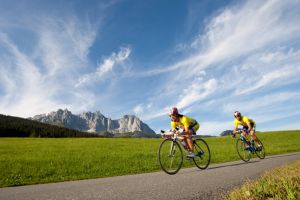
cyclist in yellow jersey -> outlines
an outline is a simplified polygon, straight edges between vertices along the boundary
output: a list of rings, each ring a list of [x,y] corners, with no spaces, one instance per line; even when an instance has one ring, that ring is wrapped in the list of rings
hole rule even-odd
[[[177,128],[179,128],[183,129],[183,131],[182,135],[184,138],[184,140],[183,140],[187,146],[188,151],[189,151],[187,156],[189,157],[193,157],[195,156],[193,152],[193,143],[191,137],[191,135],[196,134],[196,132],[199,128],[200,126],[198,122],[196,120],[184,115],[178,113],[178,109],[175,107],[173,107],[170,112],[169,115],[171,119],[171,130],[175,132]]]
[[[235,136],[238,130],[238,125],[243,126],[243,129],[246,134],[250,133],[250,134],[255,142],[259,145],[258,146],[259,148],[260,144],[257,137],[255,133],[256,125],[256,124],[253,120],[246,117],[247,116],[242,116],[240,112],[239,111],[235,111],[234,114],[235,119],[234,120],[234,128],[233,132],[234,136]],[[246,138],[246,135],[245,136]]]

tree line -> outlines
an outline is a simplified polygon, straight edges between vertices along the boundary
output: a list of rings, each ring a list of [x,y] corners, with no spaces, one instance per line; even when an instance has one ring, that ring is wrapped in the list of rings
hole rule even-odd
[[[102,134],[92,133],[82,132],[77,130],[71,129],[43,123],[27,119],[17,117],[2,115],[0,113],[0,137],[51,137],[55,138],[60,137],[110,137],[113,135],[110,133],[100,133]]]

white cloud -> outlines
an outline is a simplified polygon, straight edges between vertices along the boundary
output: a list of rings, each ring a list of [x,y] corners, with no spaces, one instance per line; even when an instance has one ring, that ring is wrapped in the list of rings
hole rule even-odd
[[[144,109],[142,104],[137,105],[136,108],[135,106],[133,110],[136,116],[137,115],[138,116],[143,113]]]
[[[83,75],[83,76],[79,78],[78,82],[76,83],[76,87],[78,87],[85,84],[89,84],[92,82],[98,81],[106,75],[113,71],[113,68],[125,61],[129,56],[131,52],[131,48],[127,47],[121,47],[119,52],[117,54],[115,53],[111,53],[113,54],[109,57],[105,59],[103,63],[99,65],[95,72]]]
[[[134,114],[138,116],[143,115],[145,111],[146,112],[151,112],[152,106],[152,104],[150,103],[148,104],[140,104],[134,107],[133,110]]]
[[[200,70],[213,67],[213,65],[220,63],[229,62],[242,56],[249,56],[252,52],[280,45],[283,43],[296,40],[299,38],[300,27],[298,21],[300,15],[298,11],[300,6],[297,1],[281,1],[277,0],[271,1],[264,1],[255,0],[251,1],[247,1],[242,4],[225,8],[222,12],[212,18],[207,24],[204,33],[202,33],[189,45],[199,51],[171,65],[156,67],[152,70],[135,74],[141,76],[152,76],[164,73],[168,73],[184,68],[188,74],[193,74]],[[186,48],[187,44],[179,44]]]
[[[22,44],[15,42],[11,36],[4,32],[0,34],[0,47],[3,53],[0,55],[1,61],[0,63],[1,77],[0,83],[4,85],[0,89],[5,88],[0,91],[3,96],[0,100],[0,107],[1,113],[18,116],[27,117],[46,112],[60,108],[74,108],[74,111],[88,107],[93,100],[87,100],[86,97],[93,96],[89,92],[73,89],[73,83],[80,72],[82,66],[89,63],[87,56],[89,49],[93,42],[96,36],[96,29],[89,24],[80,23],[76,18],[70,20],[62,21],[55,17],[46,17],[42,17],[38,19],[44,23],[30,24],[16,23],[14,27],[8,27],[8,29],[18,27],[18,29],[26,29],[30,34],[38,36],[35,41],[33,39],[30,47],[31,51],[25,50],[29,48],[22,46]],[[85,94],[86,98],[79,97],[81,94]]]
[[[296,12],[297,7],[291,7],[296,3],[292,1],[287,2],[279,1],[248,1],[243,5],[225,9],[222,13],[217,16],[208,24],[206,34],[199,36],[203,38],[201,45],[205,46],[206,51],[203,55],[207,64],[218,61],[236,58],[256,50],[279,44],[285,41],[288,41],[298,37],[297,33],[300,29],[296,19],[300,17],[300,14]],[[283,13],[291,11],[292,15],[286,15]]]
[[[13,60],[12,62],[6,63],[0,66],[1,71],[6,72],[5,68],[15,68],[10,71],[13,74],[5,74],[6,78],[10,80],[6,86],[5,97],[1,99],[0,110],[4,113],[21,116],[29,116],[38,110],[43,110],[43,105],[47,108],[52,107],[54,103],[44,98],[51,94],[51,90],[49,87],[46,91],[42,75],[38,69],[30,59],[18,49],[18,47],[9,40],[8,37],[2,35],[1,40],[5,47],[6,51],[6,55],[9,55]],[[11,87],[12,83],[15,86]],[[29,110],[25,108],[32,108]]]
[[[184,89],[182,93],[184,93],[178,98],[180,99],[178,103],[176,105],[179,109],[184,108],[207,97],[215,91],[217,87],[217,80],[213,79],[211,79],[204,83],[197,81],[195,81],[190,85]]]
[[[93,43],[95,39],[97,34],[96,29],[89,21],[83,22],[80,21],[74,17],[69,18],[64,20],[54,17],[41,17],[41,25],[33,30],[39,37],[38,44],[35,56],[43,62],[44,66],[47,70],[49,76],[54,76],[59,73],[62,73],[66,71],[70,71],[74,73],[76,70],[82,68],[82,66],[88,65],[88,60],[87,56],[89,52],[89,49]]]
[[[253,77],[253,81],[254,80],[257,82],[250,84],[252,85],[246,85],[246,87],[241,87],[236,90],[236,94],[245,94],[263,87],[268,85],[271,84],[274,86],[276,84],[284,85],[288,83],[290,83],[290,81],[286,82],[283,80],[287,80],[293,77],[299,78],[298,77],[298,75],[300,71],[300,66],[289,66],[279,69],[275,69],[275,70],[265,74],[259,75],[257,77]]]

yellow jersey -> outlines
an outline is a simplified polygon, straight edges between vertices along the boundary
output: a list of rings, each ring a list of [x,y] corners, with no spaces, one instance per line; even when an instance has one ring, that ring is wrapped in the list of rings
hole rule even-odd
[[[175,130],[177,126],[178,127],[182,129],[187,128],[194,128],[192,129],[196,132],[199,128],[200,127],[198,122],[197,121],[193,119],[188,117],[189,116],[181,115],[183,116],[179,116],[179,118],[178,122],[172,121],[171,122],[171,129],[174,130]]]
[[[256,127],[256,126],[255,122],[251,119],[247,118],[246,116],[242,116],[241,120],[239,122],[239,120],[235,118],[234,123],[234,128],[237,128],[239,124],[240,125],[243,126],[247,126],[248,128],[248,124],[252,125],[255,129]]]

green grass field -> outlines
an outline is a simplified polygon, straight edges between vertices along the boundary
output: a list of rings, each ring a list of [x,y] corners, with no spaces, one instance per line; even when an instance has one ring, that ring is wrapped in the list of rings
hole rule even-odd
[[[56,139],[52,138],[0,138],[0,187],[13,186],[41,183],[54,182],[102,177],[114,176],[159,171],[160,169],[157,159],[157,151],[162,139],[141,139],[119,138],[60,138]],[[279,154],[300,151],[300,131],[283,131],[279,132],[259,133],[258,136],[264,144],[268,155]],[[205,138],[211,150],[212,159],[210,163],[218,163],[239,160],[238,156],[235,149],[235,139],[228,137]],[[195,166],[191,163],[185,160],[184,167]]]

